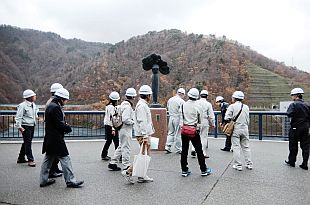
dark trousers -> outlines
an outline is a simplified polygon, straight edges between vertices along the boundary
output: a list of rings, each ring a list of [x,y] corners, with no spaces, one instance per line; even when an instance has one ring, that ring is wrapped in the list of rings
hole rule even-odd
[[[194,147],[197,154],[198,162],[200,166],[200,170],[203,172],[206,171],[207,166],[206,166],[204,154],[203,154],[201,141],[199,133],[197,133],[195,137],[191,138],[187,136],[183,135],[181,135],[182,143],[181,163],[181,167],[182,171],[188,171],[188,164],[187,159],[189,147],[189,142],[191,141]]]
[[[232,144],[231,139],[231,137],[226,136],[225,147],[225,148],[230,149],[231,149]]]
[[[289,154],[288,159],[290,163],[295,163],[298,152],[298,141],[300,141],[300,146],[302,150],[303,163],[302,164],[307,166],[309,157],[310,135],[309,137],[309,127],[307,126],[304,126],[300,127],[295,128],[297,129],[290,128],[289,133]]]
[[[25,154],[27,157],[28,161],[34,161],[34,158],[32,152],[32,141],[34,134],[34,126],[27,126],[23,125],[21,126],[25,129],[23,133],[22,134],[23,138],[23,142],[20,150],[18,159],[25,159]]]
[[[50,169],[49,173],[52,174],[56,172],[57,174],[59,172],[58,163],[59,163],[59,159],[57,158],[55,158]]]
[[[105,132],[106,142],[103,148],[101,155],[102,158],[106,157],[108,154],[108,150],[113,140],[113,142],[115,147],[115,151],[119,145],[119,143],[118,130],[115,130],[115,135],[116,136],[112,135],[112,127],[108,125],[105,125]]]

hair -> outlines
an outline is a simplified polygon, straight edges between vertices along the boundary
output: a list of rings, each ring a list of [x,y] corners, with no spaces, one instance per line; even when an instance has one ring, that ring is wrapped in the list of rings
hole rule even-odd
[[[140,98],[145,99],[149,96],[151,95],[140,94]]]
[[[196,101],[198,99],[190,97],[188,98],[191,100]]]
[[[109,99],[109,101],[106,105],[106,106],[112,104],[114,106],[118,105],[117,104],[117,100],[113,100]]]
[[[67,100],[67,99],[57,96],[56,95],[54,99],[57,101],[55,102],[58,102],[61,106],[65,106],[64,105],[63,101]]]
[[[127,99],[134,99],[134,96],[126,96]]]

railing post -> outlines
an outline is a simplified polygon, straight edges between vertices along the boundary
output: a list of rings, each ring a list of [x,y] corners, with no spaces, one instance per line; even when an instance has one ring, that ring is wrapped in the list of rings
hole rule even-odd
[[[259,136],[259,140],[262,140],[263,136],[263,132],[262,119],[262,115],[260,112],[259,117],[259,134],[258,132]]]
[[[218,113],[215,113],[215,123],[214,136],[216,139],[218,136]]]

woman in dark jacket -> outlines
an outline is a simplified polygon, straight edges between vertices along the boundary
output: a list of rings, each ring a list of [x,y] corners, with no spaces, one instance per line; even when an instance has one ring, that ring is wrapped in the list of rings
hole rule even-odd
[[[69,99],[69,93],[66,89],[62,88],[56,91],[55,97],[52,101],[47,107],[45,111],[45,135],[42,150],[42,154],[46,153],[42,163],[40,177],[40,187],[48,186],[56,182],[54,179],[48,179],[50,169],[54,160],[58,158],[61,164],[64,176],[65,181],[68,187],[77,188],[85,182],[81,181],[77,181],[74,176],[70,156],[64,140],[64,134],[72,131],[70,126],[66,124],[64,114],[62,110],[62,106],[66,104]]]

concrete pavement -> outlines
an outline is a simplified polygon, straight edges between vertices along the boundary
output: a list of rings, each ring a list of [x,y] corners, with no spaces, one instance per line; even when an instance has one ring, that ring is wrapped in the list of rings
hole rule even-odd
[[[298,166],[301,162],[301,156],[300,151],[296,168],[289,167],[283,163],[288,153],[288,142],[277,142],[251,141],[252,157],[254,164],[254,170],[237,171],[231,168],[232,153],[219,150],[224,144],[224,140],[211,138],[209,142],[209,151],[210,159],[206,160],[208,166],[212,168],[213,172],[210,176],[201,177],[197,160],[189,157],[188,162],[193,175],[183,178],[180,174],[180,154],[168,154],[158,151],[153,151],[148,175],[154,178],[154,182],[142,184],[136,183],[132,186],[126,182],[119,172],[108,171],[108,162],[100,160],[100,153],[105,141],[97,141],[67,142],[76,177],[86,181],[82,189],[73,189],[67,188],[62,177],[56,179],[56,183],[50,186],[42,188],[39,187],[39,178],[40,168],[43,157],[41,150],[42,143],[33,143],[33,153],[38,167],[32,168],[24,164],[15,164],[21,144],[0,144],[0,204],[124,204],[128,205],[133,204],[209,204],[279,204],[310,205],[310,171],[301,170]],[[138,152],[137,141],[132,141],[134,155]],[[110,156],[113,152],[113,143],[109,149]]]

